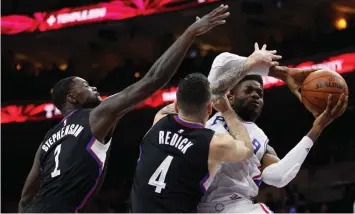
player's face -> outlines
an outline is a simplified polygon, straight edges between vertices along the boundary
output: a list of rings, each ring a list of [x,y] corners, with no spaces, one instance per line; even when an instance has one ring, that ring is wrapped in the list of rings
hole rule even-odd
[[[102,100],[99,93],[98,94],[97,89],[98,88],[89,86],[88,82],[85,80],[79,77],[75,77],[74,80],[74,84],[72,88],[72,92],[77,104],[84,108],[93,108],[97,106],[101,103]]]
[[[243,120],[248,121],[255,121],[260,114],[264,104],[263,97],[263,90],[262,86],[258,81],[252,80],[246,80],[241,82],[231,94],[230,99],[231,104],[234,110]]]

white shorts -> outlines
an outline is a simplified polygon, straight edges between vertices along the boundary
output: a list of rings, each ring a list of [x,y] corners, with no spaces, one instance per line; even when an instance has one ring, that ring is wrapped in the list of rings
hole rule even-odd
[[[242,199],[240,200],[220,201],[204,203],[200,203],[198,206],[198,213],[273,213],[265,204],[261,203],[257,203],[255,204],[251,201],[247,199]]]

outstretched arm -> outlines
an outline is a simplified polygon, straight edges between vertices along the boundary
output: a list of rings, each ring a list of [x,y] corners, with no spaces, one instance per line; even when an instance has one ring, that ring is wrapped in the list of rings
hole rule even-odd
[[[97,107],[91,111],[89,119],[91,130],[94,136],[98,138],[102,142],[110,129],[114,124],[116,120],[153,94],[157,90],[164,86],[169,81],[176,71],[195,37],[204,33],[216,26],[225,23],[224,19],[230,14],[225,12],[229,7],[222,5],[210,13],[199,19],[188,28],[182,35],[154,64],[143,79],[125,89],[121,92],[111,96],[106,99]]]
[[[295,178],[314,143],[325,128],[336,118],[342,115],[345,111],[347,107],[348,98],[343,95],[340,98],[337,105],[332,109],[330,108],[331,102],[331,95],[328,101],[328,106],[324,113],[319,116],[315,121],[311,129],[306,136],[304,136],[300,142],[289,152],[279,161],[275,153],[269,152],[271,154],[266,154],[262,160],[263,170],[262,174],[263,180],[266,183],[280,188],[286,186],[289,182]]]
[[[210,72],[208,78],[211,84],[211,89],[215,99],[222,96],[237,84],[243,77],[249,73],[252,74],[257,74],[261,75],[268,72],[268,67],[278,65],[278,62],[272,60],[280,60],[282,56],[276,55],[276,51],[270,51],[266,50],[266,45],[264,45],[260,51],[258,44],[255,42],[255,49],[253,53],[248,57],[243,57],[233,54],[225,52],[217,56],[214,61]]]
[[[153,125],[158,122],[158,121],[164,117],[169,114],[177,114],[177,112],[175,110],[175,105],[176,104],[172,103],[159,110],[154,118]]]
[[[39,189],[40,185],[40,163],[39,159],[41,147],[39,147],[35,155],[35,156],[31,170],[25,182],[22,192],[20,201],[18,205],[18,212],[23,212],[24,207],[31,202],[34,197],[37,193]]]

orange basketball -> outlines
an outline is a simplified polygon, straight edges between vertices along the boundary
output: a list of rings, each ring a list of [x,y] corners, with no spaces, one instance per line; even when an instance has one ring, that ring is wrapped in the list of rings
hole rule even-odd
[[[329,70],[320,70],[310,74],[304,81],[301,89],[301,93],[302,101],[307,109],[312,113],[321,114],[326,108],[329,94],[333,94],[333,98],[331,106],[335,106],[342,93],[348,96],[348,87],[346,82],[341,75],[333,71]]]

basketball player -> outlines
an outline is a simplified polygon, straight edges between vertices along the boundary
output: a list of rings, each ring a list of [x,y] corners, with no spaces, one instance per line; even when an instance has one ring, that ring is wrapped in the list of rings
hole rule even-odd
[[[158,212],[196,212],[197,205],[209,184],[209,177],[214,175],[216,167],[223,161],[230,161],[235,162],[251,157],[253,147],[246,130],[233,113],[228,112],[225,116],[226,120],[230,120],[230,129],[232,133],[236,133],[240,135],[219,134],[215,135],[213,130],[204,128],[206,122],[212,111],[211,92],[215,94],[224,94],[228,89],[225,84],[233,77],[226,75],[220,81],[210,85],[206,77],[201,74],[191,74],[180,83],[177,93],[177,101],[160,110],[155,117],[153,126],[148,132],[141,143],[141,151],[134,178],[132,192],[132,211],[136,213],[147,212],[153,213]],[[249,57],[249,63],[239,71],[246,72],[259,65],[274,65],[278,63],[274,61],[281,58],[275,51],[257,50]]]
[[[311,129],[308,133],[285,157],[280,160],[277,156],[273,148],[268,145],[268,139],[264,132],[254,123],[260,114],[263,106],[263,82],[261,76],[257,75],[248,75],[241,80],[230,92],[229,101],[225,95],[215,106],[219,111],[207,122],[207,126],[218,133],[226,133],[230,132],[229,123],[223,116],[229,112],[235,112],[241,119],[251,138],[254,148],[253,155],[248,160],[232,163],[223,163],[217,173],[208,190],[206,195],[199,205],[198,211],[206,213],[216,212],[251,213],[267,213],[271,212],[263,203],[254,204],[252,198],[257,196],[260,183],[263,181],[267,184],[280,188],[288,184],[297,174],[309,151],[320,134],[332,121],[343,114],[347,107],[348,98],[343,94],[334,108],[330,107],[332,96],[329,97],[327,109],[320,115],[316,119]],[[284,67],[270,68],[270,73],[275,72],[280,72],[292,79],[287,68]],[[234,62],[241,62],[247,59],[234,56]],[[212,68],[212,72],[217,68],[224,68],[215,64]],[[294,83],[294,88],[297,88],[297,84],[293,81],[288,81]],[[300,78],[300,82],[304,81]],[[306,72],[313,72],[309,70]]]
[[[214,27],[225,23],[225,18],[229,16],[228,6],[222,5],[210,13],[193,23],[182,35],[155,63],[143,79],[125,89],[121,92],[113,95],[102,101],[96,88],[89,86],[88,82],[78,77],[71,77],[60,80],[54,87],[53,100],[56,106],[65,116],[63,120],[49,131],[37,151],[32,168],[26,180],[19,204],[19,211],[35,213],[42,212],[65,212],[69,213],[80,211],[92,194],[100,181],[106,160],[106,152],[110,146],[112,133],[117,120],[166,84],[174,74],[195,37],[205,33]]]

